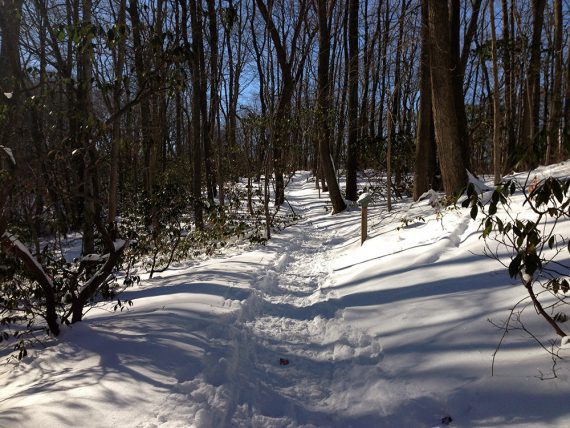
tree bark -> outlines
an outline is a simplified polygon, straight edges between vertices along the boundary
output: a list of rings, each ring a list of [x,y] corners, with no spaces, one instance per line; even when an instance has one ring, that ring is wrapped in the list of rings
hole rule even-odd
[[[457,63],[453,59],[452,43],[450,37],[450,31],[448,7],[446,2],[435,0],[428,0],[428,7],[430,46],[430,66],[432,89],[432,98],[436,139],[439,155],[444,189],[447,195],[452,196],[458,192],[467,184],[466,159],[467,142],[465,138],[467,131],[461,127],[465,125],[461,120],[459,111],[464,105],[462,100],[458,100],[453,70]]]
[[[558,141],[562,109],[562,70],[563,54],[562,47],[563,27],[562,4],[561,0],[554,0],[554,37],[553,46],[554,64],[553,85],[552,89],[550,113],[548,120],[547,139],[547,147],[545,159],[547,165],[554,161],[554,151]]]
[[[320,124],[319,129],[319,150],[322,169],[328,185],[329,195],[333,208],[333,213],[337,213],[343,211],[346,207],[339,188],[331,156],[329,143],[330,131],[329,123],[330,99],[329,69],[330,51],[330,31],[327,16],[327,0],[317,0],[317,9],[319,32],[318,78],[318,92],[317,96],[318,100],[318,115]]]
[[[347,158],[346,167],[347,171],[346,184],[346,199],[356,201],[357,197],[357,165],[358,149],[357,145],[358,133],[358,18],[359,0],[349,0],[348,9],[348,76],[348,127]]]
[[[514,81],[512,61],[513,56],[511,42],[511,35],[509,23],[509,13],[507,0],[501,0],[502,16],[502,32],[503,42],[506,48],[504,49],[502,58],[504,73],[505,102],[504,125],[506,129],[506,142],[504,150],[504,156],[502,172],[507,172],[514,164],[514,157],[516,149],[516,141],[514,120],[513,116],[514,102],[513,98],[514,94],[514,90],[513,85]]]
[[[193,138],[192,143],[193,169],[192,192],[194,200],[194,211],[196,228],[202,229],[204,224],[203,220],[202,191],[202,159],[203,137],[202,97],[207,95],[203,93],[201,57],[203,59],[203,43],[201,14],[196,0],[189,0],[190,19],[192,32],[192,58],[191,62],[192,72],[192,134]]]
[[[152,194],[152,189],[154,185],[154,165],[152,165],[152,158],[151,154],[154,149],[154,142],[152,136],[152,130],[150,102],[148,97],[145,96],[141,98],[140,107],[141,133],[142,139],[142,146],[144,162],[143,171],[143,180],[144,188],[148,195]],[[139,92],[145,89],[147,72],[144,59],[145,54],[143,44],[141,32],[141,25],[138,7],[138,0],[130,0],[129,5],[129,13],[131,20],[132,28],[133,48],[135,71]]]
[[[289,124],[291,113],[291,102],[300,70],[303,66],[306,58],[306,54],[297,59],[297,44],[307,9],[307,0],[299,0],[299,16],[294,23],[293,32],[290,43],[290,51],[288,56],[286,45],[287,40],[282,38],[264,1],[256,0],[257,6],[267,26],[269,34],[275,48],[277,58],[282,75],[281,92],[274,117],[273,158],[273,166],[275,177],[275,205],[280,206],[285,202],[284,194],[285,186],[283,174],[284,170],[282,153],[290,133]],[[297,64],[297,72],[294,73],[293,64]],[[287,33],[283,33],[283,37],[287,38]]]
[[[416,148],[415,171],[413,195],[413,199],[417,201],[422,194],[429,190],[432,186],[435,174],[436,166],[436,146],[433,122],[432,103],[431,79],[430,75],[429,32],[428,9],[427,0],[422,0],[421,6],[422,22],[422,27],[420,65],[420,95],[417,125]]]
[[[570,47],[566,51],[566,99],[564,102],[564,138],[566,138],[566,141],[570,140]],[[558,147],[558,156],[561,160],[566,155],[566,151],[561,143]],[[568,34],[568,41],[567,46],[570,46],[570,31]]]
[[[495,185],[499,184],[501,180],[501,152],[501,122],[500,99],[499,79],[497,53],[497,41],[495,27],[494,0],[490,0],[489,4],[490,22],[492,42],[492,64],[494,89],[493,94],[493,153],[494,181]]]
[[[21,20],[22,0],[7,0],[3,6],[0,6],[0,32],[2,41],[0,47],[0,110],[4,114],[0,114],[0,144],[9,147],[14,147],[14,139],[22,119],[20,97],[20,70],[21,68],[19,50],[20,42],[20,28]]]
[[[541,44],[542,30],[546,0],[532,0],[533,22],[533,29],[531,45],[530,61],[527,74],[526,84],[523,95],[523,108],[520,139],[520,150],[525,152],[523,161],[526,168],[531,169],[537,166],[538,160],[538,126],[540,103],[540,84]]]
[[[113,109],[116,115],[121,109],[122,81],[122,75],[125,62],[126,40],[126,0],[120,0],[118,15],[119,37],[114,65]],[[119,168],[119,148],[122,135],[120,120],[116,120],[113,125],[111,144],[110,172],[109,183],[108,210],[108,216],[107,221],[110,225],[115,223],[117,213],[117,209]],[[124,28],[125,34],[122,33]]]

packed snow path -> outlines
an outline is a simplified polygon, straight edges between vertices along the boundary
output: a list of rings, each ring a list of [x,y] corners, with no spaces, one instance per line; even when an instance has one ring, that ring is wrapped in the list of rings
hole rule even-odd
[[[370,208],[369,239],[360,247],[360,211],[352,210],[333,216],[326,212],[326,198],[319,199],[307,172],[296,175],[288,187],[288,201],[302,220],[273,236],[267,245],[236,254],[177,266],[129,291],[124,298],[133,300],[134,308],[118,314],[102,309],[90,311],[83,322],[65,330],[60,339],[19,364],[3,363],[0,367],[0,427],[230,427],[441,427],[452,418],[451,426],[570,427],[568,350],[562,350],[553,381],[552,362],[524,332],[512,329],[498,356],[494,374],[491,378],[491,357],[501,334],[487,319],[500,323],[522,292],[498,263],[483,256],[477,224],[469,220],[468,210],[452,210],[439,216],[426,201],[417,204],[403,203],[390,215],[380,205]],[[548,344],[553,335],[530,307],[523,315],[526,327]],[[569,163],[539,173],[570,176]],[[570,235],[568,224],[560,233]]]
[[[204,399],[189,413],[195,413],[194,426],[280,426],[303,425],[329,426],[370,425],[376,418],[371,411],[375,405],[362,397],[361,393],[353,397],[346,396],[352,391],[367,390],[371,372],[380,369],[377,365],[381,358],[381,348],[377,341],[336,318],[334,304],[326,311],[322,305],[317,311],[313,308],[315,303],[326,301],[329,296],[322,288],[330,286],[332,268],[329,247],[339,241],[337,228],[314,222],[315,210],[327,218],[325,199],[304,207],[295,199],[306,197],[307,188],[314,192],[314,184],[303,176],[295,178],[302,185],[300,190],[290,192],[289,201],[303,218],[298,224],[277,235],[269,245],[273,256],[260,259],[258,270],[251,275],[251,292],[247,299],[232,304],[240,306],[238,311],[228,316],[225,322],[209,329],[210,342],[220,343],[225,349],[222,356],[216,354],[209,362],[210,366],[199,382],[179,382],[181,391],[170,395],[156,410],[158,424],[174,423],[172,415],[195,399],[198,390]],[[157,425],[154,421],[141,427],[151,427]],[[368,409],[363,415],[355,407]]]

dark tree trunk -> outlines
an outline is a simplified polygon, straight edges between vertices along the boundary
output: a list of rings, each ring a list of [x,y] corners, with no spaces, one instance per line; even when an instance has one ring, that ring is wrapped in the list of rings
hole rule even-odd
[[[554,161],[554,154],[559,136],[560,125],[562,109],[562,76],[563,72],[562,68],[563,56],[562,46],[563,28],[562,4],[561,0],[554,0],[554,19],[555,25],[553,46],[554,64],[553,85],[552,89],[550,113],[548,120],[546,162],[547,165]]]
[[[540,84],[541,44],[542,30],[546,0],[532,0],[533,22],[533,31],[531,45],[530,61],[527,75],[526,84],[523,95],[523,108],[519,148],[524,154],[524,166],[529,169],[536,167],[538,163],[538,141],[540,98]]]
[[[501,0],[502,16],[502,33],[504,45],[509,48],[503,50],[503,55],[502,59],[504,71],[505,103],[504,124],[506,131],[506,140],[504,153],[503,172],[507,172],[514,164],[514,159],[516,148],[516,143],[515,128],[513,114],[513,102],[514,90],[513,85],[514,81],[513,76],[511,40],[511,36],[509,22],[509,12],[507,4],[507,0]]]
[[[189,5],[190,17],[192,32],[192,59],[191,63],[192,69],[192,143],[193,169],[192,192],[194,200],[194,211],[196,228],[200,229],[203,228],[203,208],[201,199],[202,195],[202,162],[203,132],[204,132],[202,119],[203,109],[202,97],[207,95],[203,93],[202,74],[203,43],[202,30],[201,10],[198,9],[198,5],[196,0],[190,0]]]
[[[348,13],[348,55],[349,59],[348,64],[348,131],[347,156],[346,199],[356,201],[357,197],[357,161],[358,149],[357,145],[358,133],[358,18],[359,0],[349,0]]]
[[[329,195],[333,208],[333,213],[337,213],[343,211],[346,207],[339,188],[331,156],[329,142],[330,133],[329,112],[331,107],[330,100],[330,86],[329,82],[330,78],[329,70],[330,50],[330,31],[327,16],[327,0],[317,0],[317,8],[319,31],[318,79],[318,101],[318,115],[320,124],[319,129],[319,151],[323,172],[327,182]]]
[[[449,16],[447,2],[435,0],[428,0],[430,44],[430,66],[432,90],[432,98],[436,140],[437,144],[442,174],[442,179],[445,192],[450,196],[454,195],[467,184],[467,142],[465,138],[467,134],[461,116],[460,109],[464,108],[463,95],[459,101],[453,71],[457,64],[454,60],[453,45],[449,35],[457,33],[450,33]]]
[[[413,199],[416,200],[432,186],[434,180],[436,167],[436,146],[433,122],[431,84],[429,58],[429,28],[427,4],[427,0],[422,0],[421,8],[422,18],[422,33],[420,61],[420,95],[418,117],[417,122],[416,155]]]

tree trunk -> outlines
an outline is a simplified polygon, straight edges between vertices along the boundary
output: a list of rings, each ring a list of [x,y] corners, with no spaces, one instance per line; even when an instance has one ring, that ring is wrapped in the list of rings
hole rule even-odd
[[[449,38],[451,47],[450,51],[451,71],[453,79],[454,98],[456,106],[456,113],[458,124],[459,140],[462,146],[461,152],[463,159],[463,164],[465,168],[470,169],[470,146],[463,88],[464,80],[464,67],[460,55],[460,0],[449,0],[450,7],[448,12],[449,20]],[[480,6],[481,0],[477,0],[470,20],[476,25],[478,14],[478,3]],[[464,46],[470,46],[472,41],[466,38],[464,42]],[[466,37],[470,36],[468,30]]]
[[[207,95],[202,90],[201,56],[203,55],[203,46],[201,12],[198,9],[197,0],[190,0],[189,5],[190,17],[192,32],[192,61],[191,59],[192,73],[192,134],[193,138],[192,143],[193,169],[192,192],[194,200],[194,211],[196,228],[203,229],[203,208],[201,199],[202,197],[202,148],[203,141],[202,105],[202,97]]]
[[[303,68],[306,54],[297,59],[297,42],[305,17],[307,6],[306,0],[299,0],[299,16],[295,22],[291,38],[289,56],[287,52],[286,45],[287,40],[282,40],[281,35],[274,23],[273,18],[263,0],[256,0],[257,6],[267,26],[269,34],[274,46],[282,77],[282,88],[274,118],[273,157],[273,166],[275,177],[275,206],[283,205],[285,199],[284,194],[285,185],[283,176],[284,170],[282,154],[290,134],[289,123],[291,112],[291,102],[299,74],[299,70]],[[292,71],[294,63],[297,67],[297,72]],[[287,34],[282,35],[286,38]]]
[[[109,225],[114,224],[117,213],[117,202],[119,159],[119,147],[122,136],[120,120],[116,120],[113,125],[111,144],[111,150],[108,205],[108,216],[107,221]],[[113,108],[116,115],[121,110],[122,80],[122,75],[125,61],[126,39],[126,35],[119,34],[120,39],[117,46],[116,60],[114,66]],[[120,0],[118,16],[118,23],[119,28],[124,28],[126,24],[126,0]]]
[[[216,168],[219,193],[219,201],[220,205],[224,205],[224,199],[222,161],[222,146],[221,139],[217,133],[217,122],[219,118],[219,110],[220,104],[219,93],[219,66],[218,43],[218,33],[217,14],[215,0],[207,0],[208,13],[209,33],[210,55],[210,111],[209,115],[210,133],[211,142],[216,141],[216,147],[218,152]]]
[[[507,173],[510,168],[514,165],[514,157],[516,149],[516,143],[515,128],[513,114],[513,98],[514,94],[513,81],[513,75],[511,37],[509,23],[509,12],[507,4],[507,0],[501,0],[502,14],[502,35],[504,44],[507,48],[503,50],[503,54],[502,58],[504,73],[505,102],[504,125],[506,129],[506,142],[504,150],[504,156],[502,172]]]
[[[558,139],[559,135],[562,107],[562,100],[561,96],[562,88],[562,76],[563,72],[562,68],[563,56],[562,46],[563,28],[562,4],[561,0],[554,0],[554,40],[553,44],[554,66],[553,85],[551,99],[550,113],[548,122],[547,137],[546,164],[548,165],[554,161],[554,152]]]
[[[566,49],[566,99],[564,102],[564,137],[566,141],[570,140],[570,32],[568,34],[568,41],[567,45],[569,48]],[[558,158],[563,159],[566,155],[566,151],[563,146],[561,140],[558,145]]]
[[[430,74],[429,53],[429,28],[427,4],[428,0],[422,0],[421,8],[422,18],[422,30],[420,64],[420,95],[417,125],[416,148],[415,174],[414,181],[413,199],[417,201],[421,195],[431,188],[434,179],[436,167],[436,146],[433,122],[431,82]]]
[[[497,43],[495,27],[494,0],[490,0],[489,4],[490,20],[492,43],[492,57],[493,79],[494,88],[493,95],[493,152],[494,174],[494,182],[496,186],[501,182],[501,152],[501,123],[500,100],[499,75],[498,71],[497,50]]]
[[[319,133],[319,151],[322,169],[328,185],[329,195],[333,208],[333,213],[337,213],[343,211],[346,207],[340,191],[331,157],[329,142],[330,132],[329,124],[330,98],[329,70],[330,50],[330,31],[327,16],[327,0],[317,0],[317,8],[319,32],[318,78],[318,92],[317,96],[318,108],[318,116],[320,120]]]
[[[435,132],[442,173],[442,178],[444,189],[447,195],[452,196],[461,190],[467,183],[466,161],[467,157],[465,154],[467,145],[465,140],[466,130],[462,129],[463,123],[460,119],[459,111],[464,104],[458,99],[453,72],[456,63],[453,59],[452,44],[450,37],[448,6],[446,2],[435,0],[428,0],[430,47],[430,65]]]
[[[7,103],[8,99],[4,94],[6,93],[11,94],[10,99],[15,101],[18,96],[17,90],[19,85],[20,63],[19,47],[22,0],[6,0],[2,6],[2,11],[0,14],[0,30],[2,35],[0,49],[0,105]]]
[[[358,133],[358,18],[359,0],[349,0],[348,13],[348,55],[349,59],[348,64],[348,129],[347,156],[346,199],[356,201],[357,197],[357,163],[358,149],[357,145]]]
[[[523,108],[520,139],[520,149],[525,153],[523,161],[526,168],[531,169],[537,166],[538,158],[538,126],[540,103],[540,82],[541,44],[542,30],[546,0],[532,0],[533,22],[533,33],[532,35],[530,61],[527,74],[526,84],[523,96]]]
[[[140,113],[143,155],[144,159],[143,174],[143,178],[144,188],[148,195],[152,194],[152,189],[154,185],[154,165],[152,165],[152,158],[151,154],[154,149],[154,143],[152,137],[152,129],[150,103],[148,96],[144,96],[141,100],[140,105]],[[144,59],[145,55],[141,33],[141,25],[138,8],[138,0],[130,0],[129,5],[129,14],[131,19],[132,27],[133,47],[135,71],[138,85],[140,91],[145,89],[147,72]]]

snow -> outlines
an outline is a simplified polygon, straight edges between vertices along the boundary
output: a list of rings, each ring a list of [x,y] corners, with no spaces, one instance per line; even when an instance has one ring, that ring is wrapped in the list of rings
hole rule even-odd
[[[50,287],[53,287],[53,283],[50,277],[46,275],[43,268],[40,263],[36,259],[36,258],[31,255],[29,250],[23,242],[19,240],[17,236],[6,231],[3,233],[2,238],[10,241],[14,248],[16,248],[22,253],[26,255],[27,259],[31,261],[35,266],[38,272],[42,273]]]
[[[11,361],[0,365],[0,427],[123,426],[144,428],[167,427],[398,427],[473,426],[570,427],[568,339],[563,337],[554,380],[540,380],[552,377],[552,359],[523,331],[511,330],[496,357],[494,377],[491,373],[492,356],[503,333],[487,320],[502,324],[513,304],[526,294],[518,279],[510,279],[505,267],[483,255],[483,240],[467,209],[434,209],[427,200],[413,204],[403,200],[390,214],[378,200],[369,207],[369,239],[360,247],[360,211],[347,211],[331,217],[305,171],[292,178],[286,197],[302,221],[276,234],[267,244],[240,254],[181,264],[129,290],[120,298],[133,300],[134,307],[116,314],[104,308],[92,308],[83,322],[64,329],[62,337],[18,363]],[[530,307],[523,315],[525,326],[543,341],[558,340]],[[533,171],[537,177],[570,175],[570,162]],[[511,206],[522,211],[522,197],[516,195]],[[402,228],[401,218],[423,218]],[[560,224],[562,236],[569,236],[570,224]],[[528,174],[517,174],[512,177],[523,183]]]
[[[5,146],[1,145],[0,144],[0,149],[2,149],[10,159],[13,165],[17,165],[16,164],[15,158],[11,149]]]
[[[109,257],[109,254],[102,255],[98,254],[87,254],[81,258],[81,261],[94,263],[103,262]]]

